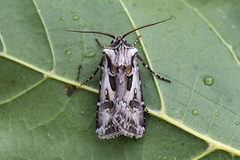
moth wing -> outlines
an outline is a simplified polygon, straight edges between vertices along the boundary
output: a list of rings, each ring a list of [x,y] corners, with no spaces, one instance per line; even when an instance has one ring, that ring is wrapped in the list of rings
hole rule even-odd
[[[115,109],[114,122],[123,133],[126,136],[131,137],[135,136],[137,138],[141,138],[143,135],[144,130],[145,132],[145,124],[144,107],[145,107],[142,96],[141,82],[140,77],[139,69],[137,59],[138,58],[134,57],[133,62],[134,67],[132,67],[132,76],[128,77],[129,76],[125,76],[125,82],[127,85],[131,85],[132,86],[127,86],[124,94],[122,99],[119,98],[121,97],[117,97],[115,101]]]
[[[108,73],[108,62],[106,56],[107,55],[104,55],[101,70],[101,74],[99,90],[99,97],[97,107],[96,126],[96,131],[100,139],[105,139],[105,138],[109,139],[110,138],[114,138],[114,137],[122,134],[121,131],[119,131],[118,127],[113,123],[114,111],[114,104],[113,102],[115,98],[115,92],[112,90]]]

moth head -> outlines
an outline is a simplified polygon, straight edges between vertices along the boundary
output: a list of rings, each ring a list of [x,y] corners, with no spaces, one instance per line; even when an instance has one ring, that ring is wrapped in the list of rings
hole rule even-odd
[[[127,43],[127,41],[120,35],[116,35],[115,37],[111,42],[111,44],[115,44],[116,43],[117,44],[121,42]]]

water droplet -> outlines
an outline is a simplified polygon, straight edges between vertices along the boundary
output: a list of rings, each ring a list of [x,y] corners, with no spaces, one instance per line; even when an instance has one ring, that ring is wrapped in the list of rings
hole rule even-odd
[[[214,80],[213,78],[209,76],[205,76],[204,79],[204,84],[210,86],[213,84]]]
[[[174,19],[175,19],[175,16],[171,15],[170,17]]]
[[[95,56],[97,54],[95,53],[91,53],[85,54],[84,52],[83,56],[86,58],[91,58]]]
[[[68,50],[64,52],[66,53],[64,54],[70,55],[72,52]]]
[[[53,105],[54,104],[49,105],[52,107]]]
[[[147,84],[142,85],[145,87],[147,87]]]
[[[164,137],[163,140],[166,140],[166,137]]]
[[[113,4],[113,0],[109,0],[110,5],[112,2]]]
[[[174,143],[175,139],[175,138],[173,138],[172,140]]]
[[[216,111],[215,116],[219,116],[219,113],[217,112]]]
[[[164,156],[163,159],[166,159],[168,157]]]
[[[175,69],[178,71],[180,71],[180,68]]]
[[[170,36],[172,34],[170,30],[168,33]]]
[[[74,59],[70,59],[69,62],[72,62],[73,60]]]
[[[192,114],[197,115],[199,114],[199,111],[195,109],[193,111],[192,109]]]
[[[194,31],[191,32],[192,35],[196,35],[196,32]]]
[[[234,123],[237,125],[240,125],[240,121],[238,121]]]
[[[79,112],[83,115],[84,113],[84,111]]]
[[[175,158],[174,156],[173,160],[177,160],[176,156]]]
[[[73,7],[70,11],[71,14],[75,13],[75,9]]]
[[[47,63],[50,63],[50,60],[48,60]]]
[[[46,135],[49,137],[50,137],[50,134]]]
[[[164,39],[166,39],[166,36],[163,36]]]
[[[72,19],[76,21],[79,19],[79,16],[75,15],[74,16],[73,14]]]
[[[170,108],[173,110],[176,108],[174,107]]]
[[[64,20],[64,17],[62,16],[61,15],[60,20]]]
[[[231,101],[233,99],[229,98],[228,97],[228,101]]]
[[[142,149],[144,149],[144,146],[142,146]]]

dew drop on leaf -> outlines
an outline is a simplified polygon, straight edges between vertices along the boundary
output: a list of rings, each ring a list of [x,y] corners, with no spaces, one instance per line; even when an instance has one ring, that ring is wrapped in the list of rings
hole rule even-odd
[[[192,114],[197,115],[199,114],[199,111],[195,109],[193,111],[192,109]]]
[[[174,107],[170,108],[173,110],[176,108]]]
[[[109,0],[110,5],[112,2],[113,4],[113,0]]]
[[[171,15],[170,17],[174,19],[175,19],[175,16]]]
[[[196,32],[194,31],[191,32],[192,35],[196,35]]]
[[[64,17],[62,16],[61,15],[60,20],[64,20]]]
[[[228,101],[231,101],[233,99],[229,98],[228,97]]]
[[[180,71],[180,68],[175,69],[178,71]]]
[[[219,116],[219,113],[217,112],[216,111],[215,116]]]
[[[72,52],[68,50],[64,52],[66,53],[64,54],[70,55]]]
[[[238,121],[234,123],[237,125],[240,125],[240,121]]]
[[[70,59],[69,62],[72,62],[73,60],[74,59]]]
[[[83,115],[84,113],[84,111],[79,112]]]
[[[91,58],[95,56],[97,54],[95,53],[91,53],[85,54],[84,52],[83,56],[86,58]]]
[[[75,9],[73,7],[70,11],[71,14],[75,13]]]
[[[73,15],[72,18],[73,20],[77,21],[79,18],[79,16],[77,15]]]
[[[205,76],[204,79],[204,84],[210,86],[213,84],[214,80],[213,78],[209,76]]]

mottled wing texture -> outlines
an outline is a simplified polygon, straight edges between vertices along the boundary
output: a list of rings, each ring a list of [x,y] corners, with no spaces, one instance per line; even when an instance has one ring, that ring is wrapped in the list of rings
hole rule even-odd
[[[107,138],[107,139],[124,134],[125,136],[138,138],[142,137],[145,130],[144,104],[142,96],[141,83],[137,59],[137,49],[124,46],[120,45],[114,49],[104,49],[103,54],[104,55],[103,60],[101,71],[100,89],[98,106],[96,127],[96,131],[98,135],[101,139]]]
[[[99,95],[97,107],[96,124],[96,131],[100,139],[103,139],[108,138],[106,139],[113,138],[121,134],[121,132],[119,131],[117,126],[113,123],[114,112],[114,105],[115,93],[111,88],[108,71],[108,62],[105,54],[103,58],[103,64],[102,62],[99,90]]]

